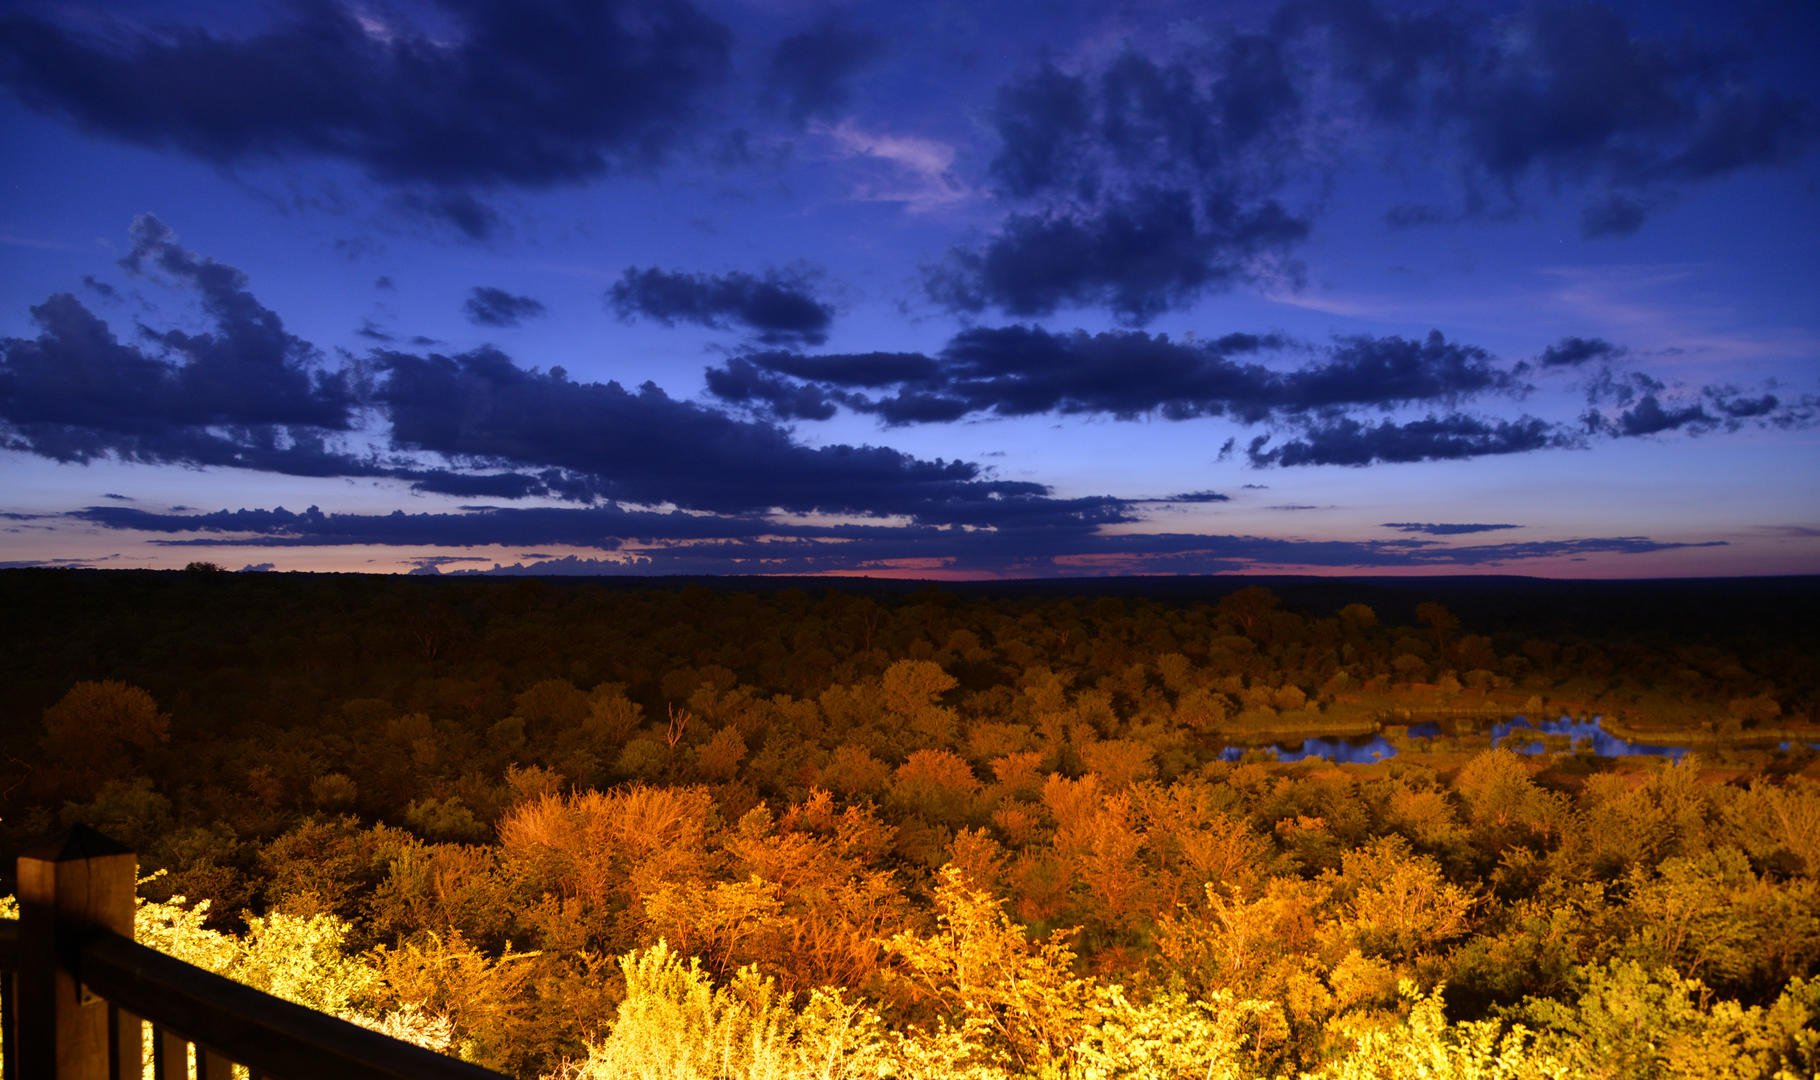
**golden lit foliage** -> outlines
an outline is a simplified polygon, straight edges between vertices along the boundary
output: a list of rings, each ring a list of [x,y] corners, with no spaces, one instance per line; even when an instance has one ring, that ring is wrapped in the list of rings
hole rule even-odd
[[[502,870],[535,900],[537,907],[523,917],[544,929],[549,943],[621,942],[636,939],[642,897],[663,887],[680,887],[705,876],[712,801],[706,788],[659,788],[636,784],[609,792],[587,791],[548,796],[510,808],[499,827]]]
[[[910,754],[904,764],[895,769],[890,791],[891,800],[896,804],[936,822],[958,824],[972,820],[976,812],[976,798],[982,786],[965,759],[946,749],[919,749]]]
[[[818,988],[799,1012],[775,982],[749,967],[740,969],[725,987],[716,987],[694,958],[686,961],[661,940],[655,946],[625,955],[619,963],[627,990],[605,1038],[589,1046],[586,1060],[564,1074],[572,1080],[839,1080],[886,1075],[887,1057],[878,1016],[864,1006],[847,1002],[839,992]]]
[[[936,928],[932,934],[903,931],[886,942],[920,1011],[929,1011],[945,1028],[969,1033],[977,1042],[975,1052],[980,1063],[1032,1070],[1063,1059],[1083,1026],[1098,1015],[1092,983],[1073,974],[1074,955],[1058,934],[1042,942],[1027,941],[1022,927],[1003,914],[1002,902],[973,886],[956,869],[942,870],[935,895]]]
[[[147,946],[201,968],[294,1002],[440,1051],[452,1048],[454,1026],[444,1014],[426,1009],[424,1001],[401,999],[368,957],[352,954],[346,948],[349,926],[332,915],[249,917],[246,935],[225,934],[206,928],[207,900],[189,906],[181,896],[166,902],[141,901],[135,913],[135,939]]]

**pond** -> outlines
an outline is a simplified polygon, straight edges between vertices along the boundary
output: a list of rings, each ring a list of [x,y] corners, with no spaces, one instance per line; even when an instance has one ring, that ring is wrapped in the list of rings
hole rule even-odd
[[[1587,750],[1599,757],[1659,756],[1678,761],[1688,752],[1688,748],[1631,742],[1604,730],[1600,716],[1581,721],[1568,716],[1536,724],[1521,716],[1491,725],[1488,743],[1530,756],[1550,752],[1543,736],[1553,736],[1552,742],[1559,748],[1563,736],[1572,751]],[[1220,759],[1236,763],[1250,750],[1268,751],[1277,761],[1296,762],[1311,758],[1350,764],[1369,764],[1396,756],[1397,748],[1383,735],[1347,738],[1320,737],[1251,746],[1234,745],[1223,748]],[[1432,739],[1446,734],[1441,723],[1431,721],[1408,725],[1407,737],[1411,739]],[[1820,744],[1808,744],[1812,749],[1820,749]],[[1785,742],[1781,748],[1787,751],[1791,746]]]
[[[1661,756],[1677,761],[1688,752],[1687,748],[1633,743],[1603,730],[1601,717],[1580,721],[1568,716],[1534,725],[1526,717],[1518,716],[1509,721],[1493,724],[1491,731],[1492,746],[1502,745],[1516,752],[1531,755],[1548,752],[1539,735],[1568,736],[1572,750],[1590,749],[1595,756],[1610,758],[1636,756]]]
[[[1257,746],[1226,746],[1221,753],[1221,761],[1238,762],[1249,750],[1262,750],[1272,753],[1277,760],[1283,762],[1296,762],[1311,758],[1350,764],[1369,764],[1395,756],[1398,751],[1383,735],[1350,738],[1322,737]]]

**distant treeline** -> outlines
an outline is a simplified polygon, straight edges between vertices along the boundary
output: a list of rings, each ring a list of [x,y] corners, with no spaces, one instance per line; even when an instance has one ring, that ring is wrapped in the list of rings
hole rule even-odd
[[[1820,578],[1588,583],[1508,578],[1374,579],[1147,578],[942,585],[866,580],[746,579],[437,579],[343,575],[0,570],[0,676],[6,733],[29,739],[40,712],[78,680],[116,677],[150,690],[181,727],[207,730],[328,710],[351,698],[380,698],[416,709],[506,715],[513,696],[542,679],[563,678],[582,688],[617,681],[647,712],[689,697],[693,672],[717,668],[754,693],[816,697],[831,686],[876,676],[897,659],[931,659],[960,682],[952,705],[1014,689],[1038,666],[1080,689],[1102,688],[1128,719],[1178,700],[1163,673],[1180,656],[1207,687],[1238,678],[1239,688],[1218,690],[1234,713],[1246,707],[1243,690],[1297,688],[1312,702],[1334,701],[1350,689],[1464,683],[1618,713],[1721,722],[1737,699],[1773,699],[1743,708],[1742,726],[1820,715]]]

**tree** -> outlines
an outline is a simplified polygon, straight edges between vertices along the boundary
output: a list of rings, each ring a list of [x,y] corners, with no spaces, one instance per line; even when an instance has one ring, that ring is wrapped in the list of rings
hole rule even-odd
[[[1448,608],[1436,602],[1424,602],[1417,605],[1415,612],[1416,620],[1429,629],[1437,657],[1444,656],[1454,633],[1460,628],[1460,621]]]
[[[901,660],[892,664],[881,676],[882,701],[886,711],[894,722],[908,727],[924,745],[944,746],[950,741],[957,720],[953,711],[939,704],[939,696],[957,687],[957,681],[937,664],[927,660]]]
[[[1280,601],[1274,592],[1263,586],[1246,586],[1224,597],[1217,603],[1216,610],[1220,617],[1229,624],[1235,626],[1245,635],[1252,635],[1266,617],[1280,608]]]
[[[891,789],[893,801],[935,822],[958,824],[970,821],[974,817],[976,797],[982,785],[964,759],[951,751],[939,749],[921,749],[911,753],[905,763],[896,770]]]
[[[109,783],[124,784],[142,773],[149,753],[169,740],[169,717],[160,711],[151,695],[141,688],[115,680],[79,682],[44,713],[42,745],[49,763],[64,774],[63,796],[87,800]]]
[[[970,1064],[991,1064],[1037,1075],[1063,1061],[1084,1024],[1099,1014],[1093,984],[1073,973],[1074,955],[1059,933],[1039,943],[1027,940],[1023,927],[1004,914],[1001,901],[968,882],[957,869],[943,869],[935,892],[937,931],[927,936],[906,930],[885,943],[915,995],[934,1010],[948,1028],[970,1035],[977,1055]]]
[[[740,970],[725,987],[716,987],[694,958],[687,961],[662,940],[654,946],[626,954],[619,962],[627,990],[606,1038],[590,1046],[585,1064],[564,1074],[583,1080],[760,1080],[767,1078],[808,1077],[829,1080],[887,1075],[888,1047],[878,1015],[868,1008],[845,1001],[839,990],[816,989],[800,1013],[773,981],[749,967]]]
[[[43,714],[46,750],[55,756],[91,755],[101,748],[147,751],[169,740],[169,716],[160,712],[152,696],[143,689],[115,680],[79,682]]]

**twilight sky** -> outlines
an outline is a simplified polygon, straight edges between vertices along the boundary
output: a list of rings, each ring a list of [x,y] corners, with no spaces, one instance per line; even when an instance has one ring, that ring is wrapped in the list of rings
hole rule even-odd
[[[1112,573],[1494,573],[1622,577],[1820,572],[1820,8],[1807,0],[1405,6],[1378,0],[1022,4],[933,0],[346,0],[9,0],[0,10],[0,565],[170,567],[201,559],[240,569],[1047,576]]]

